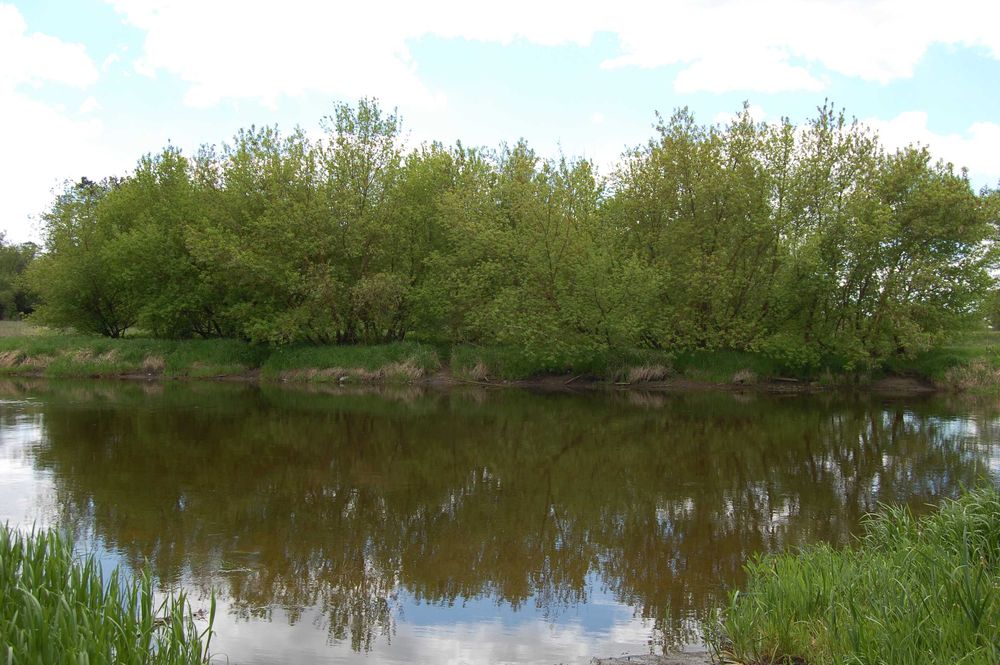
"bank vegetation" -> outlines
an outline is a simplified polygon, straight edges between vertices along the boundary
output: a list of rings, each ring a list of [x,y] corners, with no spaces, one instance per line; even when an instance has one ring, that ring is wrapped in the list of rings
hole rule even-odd
[[[827,104],[805,125],[755,122],[746,110],[728,125],[700,125],[686,109],[658,119],[649,142],[626,152],[606,177],[588,160],[541,157],[522,140],[495,150],[433,143],[406,149],[400,118],[369,99],[336,106],[317,139],[298,128],[249,127],[219,146],[205,146],[189,157],[173,146],[143,157],[129,175],[69,183],[42,217],[44,246],[21,277],[35,323],[114,338],[137,332],[158,339],[221,338],[270,347],[375,345],[411,341],[451,348],[514,349],[523,366],[538,372],[571,372],[611,356],[641,354],[655,368],[659,357],[722,352],[762,357],[778,372],[869,371],[938,347],[959,331],[981,323],[991,292],[1000,199],[997,190],[974,191],[965,175],[918,146],[889,152],[870,131]]]

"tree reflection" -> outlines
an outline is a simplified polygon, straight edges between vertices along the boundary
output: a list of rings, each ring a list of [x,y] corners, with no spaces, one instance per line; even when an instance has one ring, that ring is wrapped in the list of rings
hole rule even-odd
[[[276,607],[296,622],[307,608],[317,608],[331,639],[365,650],[390,635],[405,598],[446,605],[484,598],[515,609],[533,605],[551,617],[588,600],[597,583],[653,622],[667,643],[684,642],[692,620],[720,603],[727,589],[741,581],[743,563],[753,554],[820,540],[843,544],[879,502],[926,504],[976,482],[997,454],[985,435],[996,430],[996,404],[977,404],[972,421],[949,420],[956,407],[936,399],[905,403],[867,398],[738,396],[717,394],[639,396],[461,392],[335,395],[234,386],[166,384],[153,391],[141,385],[3,385],[0,395],[37,395],[45,443],[35,451],[35,465],[52,471],[65,522],[92,533],[135,565],[148,560],[165,584],[190,583],[220,588],[239,617],[269,620]]]

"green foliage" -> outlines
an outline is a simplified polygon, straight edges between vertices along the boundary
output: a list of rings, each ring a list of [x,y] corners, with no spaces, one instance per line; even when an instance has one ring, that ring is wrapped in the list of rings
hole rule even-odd
[[[125,263],[128,228],[114,228],[115,220],[101,214],[101,208],[109,193],[120,184],[118,180],[110,179],[97,183],[84,178],[70,186],[56,199],[51,210],[43,216],[46,237],[44,254],[31,264],[26,274],[27,283],[41,300],[33,318],[39,323],[58,328],[73,328],[81,332],[102,334],[111,337],[120,337],[136,322],[139,305],[131,280],[134,271]]]
[[[994,286],[988,293],[983,300],[982,309],[982,317],[989,325],[994,330],[1000,330],[1000,290]]]
[[[927,151],[909,148],[894,154],[884,154],[874,136],[826,106],[798,137],[793,126],[754,124],[746,113],[726,128],[697,126],[685,111],[658,126],[659,139],[633,154],[617,175],[618,213],[635,251],[643,253],[664,279],[659,317],[651,311],[649,335],[664,345],[716,348],[759,349],[787,364],[816,367],[824,356],[844,357],[849,364],[871,365],[885,358],[928,348],[946,332],[969,322],[987,286],[995,217],[950,165],[931,164]]]
[[[886,362],[885,369],[896,374],[917,376],[927,378],[939,383],[946,383],[950,373],[974,365],[981,364],[994,370],[1000,370],[1000,332],[982,329],[965,332],[955,336],[947,342],[927,351],[915,354],[911,357],[895,357]]]
[[[116,568],[106,578],[94,556],[77,557],[68,542],[55,532],[38,532],[26,535],[4,526],[0,531],[0,623],[0,646],[6,663],[79,663],[129,665],[174,665],[207,663],[215,608],[214,598],[207,628],[199,632],[184,594],[170,595],[156,604],[152,579],[146,571],[131,579]]]
[[[542,159],[523,141],[496,151],[432,143],[404,152],[399,118],[369,99],[355,105],[338,104],[322,124],[324,136],[313,140],[300,128],[285,136],[275,127],[244,129],[222,148],[205,147],[190,161],[173,148],[142,159],[130,177],[68,186],[45,217],[46,250],[28,271],[28,282],[41,299],[38,322],[116,337],[134,326],[158,337],[224,337],[271,344],[385,344],[414,335],[425,341],[516,349],[523,361],[513,373],[602,364],[602,357],[637,348],[676,353],[727,351],[760,353],[781,370],[806,374],[831,366],[864,372],[895,358],[911,358],[981,318],[990,287],[1000,200],[994,191],[973,192],[964,174],[915,147],[887,154],[874,135],[828,105],[806,126],[755,123],[746,111],[727,126],[700,126],[686,109],[658,122],[653,140],[627,153],[607,180],[587,160]]]
[[[625,383],[630,383],[630,372],[636,368],[647,367],[662,367],[660,379],[673,374],[674,356],[666,351],[647,349],[599,349],[586,352],[579,349],[571,349],[567,352],[541,355],[523,347],[514,347],[455,345],[450,350],[450,370],[460,378],[472,378],[478,380],[521,380],[548,374],[553,375],[569,375]]]
[[[855,550],[836,550],[826,545],[813,546],[799,553],[758,558],[746,566],[749,578],[745,592],[734,593],[721,618],[722,634],[714,636],[715,646],[739,663],[753,664],[807,662],[813,664],[858,662],[899,663],[999,663],[1000,649],[995,639],[1000,630],[1000,493],[993,487],[970,492],[959,500],[946,502],[937,513],[917,520],[906,508],[888,508],[868,521],[865,535]]]
[[[795,374],[793,368],[775,361],[772,357],[758,353],[724,350],[695,350],[679,354],[675,361],[676,370],[684,373],[688,378],[720,382],[730,382],[734,376],[741,372],[748,372],[757,377],[764,379]]]
[[[406,294],[412,279],[407,264],[409,230],[395,220],[401,162],[398,117],[383,113],[374,102],[362,100],[356,109],[338,104],[333,116],[324,120],[325,138],[313,143],[300,129],[284,138],[276,128],[243,130],[219,155],[203,150],[198,167],[206,192],[203,223],[189,233],[189,246],[229,326],[247,340],[277,343],[373,343],[404,338]]]
[[[30,242],[17,245],[6,243],[4,234],[0,231],[0,320],[16,320],[32,312],[35,304],[34,299],[26,290],[21,277],[38,252],[38,246]]]

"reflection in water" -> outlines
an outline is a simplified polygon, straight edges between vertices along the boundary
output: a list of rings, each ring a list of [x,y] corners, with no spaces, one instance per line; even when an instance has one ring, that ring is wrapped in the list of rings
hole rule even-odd
[[[997,471],[997,405],[866,398],[737,395],[533,394],[518,391],[333,393],[208,384],[92,384],[0,384],[1,463],[16,450],[26,451],[36,478],[50,477],[58,522],[116,553],[133,566],[148,561],[164,584],[220,589],[229,609],[218,638],[233,661],[280,662],[323,636],[344,660],[369,651],[379,660],[566,662],[595,655],[577,649],[641,649],[649,639],[661,646],[690,642],[697,621],[741,581],[742,565],[752,554],[816,541],[847,542],[863,514],[886,502],[923,506]],[[36,433],[34,446],[10,445],[14,431]],[[517,645],[528,645],[533,653],[518,655]]]

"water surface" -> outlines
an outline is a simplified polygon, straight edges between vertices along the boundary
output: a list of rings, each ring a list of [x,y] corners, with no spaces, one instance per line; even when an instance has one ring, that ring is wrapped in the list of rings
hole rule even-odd
[[[213,588],[221,599],[212,651],[231,663],[557,663],[588,662],[592,656],[650,652],[698,642],[697,623],[742,580],[742,566],[749,556],[818,541],[848,544],[864,515],[882,502],[923,507],[983,478],[1000,479],[1000,404],[994,401],[818,395],[584,393],[545,394],[508,390],[330,392],[207,383],[51,382],[0,382],[0,519],[19,525],[52,525],[67,530],[109,564],[150,565],[163,589],[187,588],[200,608]]]

